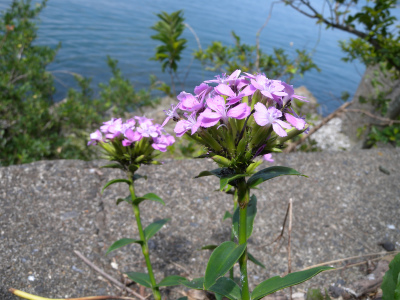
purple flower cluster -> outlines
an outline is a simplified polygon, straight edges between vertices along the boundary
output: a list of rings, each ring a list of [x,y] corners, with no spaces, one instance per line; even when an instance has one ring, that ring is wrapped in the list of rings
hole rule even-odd
[[[153,124],[151,119],[144,117],[135,116],[134,118],[129,119],[124,123],[121,118],[112,118],[110,121],[104,122],[100,129],[90,134],[90,140],[87,145],[97,145],[99,142],[106,143],[110,141],[121,140],[124,147],[128,147],[144,138],[148,139],[154,149],[165,152],[168,146],[172,145],[175,141],[174,137],[166,133],[160,124]]]
[[[247,73],[245,76],[240,76],[241,71],[237,70],[229,76],[224,75],[215,77],[218,79],[206,81],[195,88],[194,95],[182,91],[177,97],[180,102],[176,106],[172,105],[171,110],[165,111],[167,116],[162,126],[164,126],[171,118],[178,121],[174,130],[178,138],[190,130],[192,135],[197,132],[200,128],[208,128],[218,124],[220,126],[229,124],[229,118],[239,119],[246,119],[252,112],[252,107],[255,110],[254,115],[255,122],[260,126],[272,125],[274,132],[281,137],[287,136],[285,129],[290,129],[293,125],[296,129],[301,130],[305,128],[306,122],[295,113],[290,107],[290,103],[293,98],[305,101],[303,97],[294,94],[293,87],[280,80],[271,80],[260,74],[255,76]],[[259,102],[252,105],[252,97],[256,91],[259,91],[264,97],[266,103]],[[217,83],[217,87],[211,87],[206,83]]]
[[[176,105],[171,105],[171,109],[165,112],[167,116],[162,126],[172,119],[177,122],[174,131],[179,138],[186,133],[191,136],[197,133],[198,137],[202,138],[205,145],[211,140],[219,142],[228,141],[221,149],[228,149],[225,153],[232,158],[232,148],[238,147],[244,132],[255,138],[256,142],[254,142],[257,149],[250,149],[253,155],[266,155],[271,149],[264,148],[269,138],[276,137],[285,137],[289,138],[288,133],[294,130],[303,131],[307,128],[304,118],[298,116],[291,107],[291,101],[295,98],[302,101],[307,101],[302,97],[295,94],[292,86],[282,81],[269,79],[263,74],[254,75],[246,73],[242,76],[240,69],[229,75],[216,76],[216,79],[203,82],[194,89],[194,94],[182,92],[176,97],[180,102]],[[221,152],[210,144],[209,150],[221,156]],[[249,151],[250,143],[244,148]],[[207,130],[215,126],[214,130]],[[208,83],[216,85],[211,87]],[[272,159],[268,155],[267,160]]]

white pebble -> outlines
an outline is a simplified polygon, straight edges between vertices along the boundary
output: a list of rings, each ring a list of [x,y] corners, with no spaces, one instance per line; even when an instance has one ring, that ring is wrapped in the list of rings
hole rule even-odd
[[[115,269],[118,270],[118,264],[114,262],[111,262],[112,269],[113,268]]]
[[[32,275],[28,276],[28,278],[29,281],[34,281],[35,279],[36,278]]]
[[[396,229],[394,225],[391,224],[387,226],[389,228],[387,229],[395,230]]]

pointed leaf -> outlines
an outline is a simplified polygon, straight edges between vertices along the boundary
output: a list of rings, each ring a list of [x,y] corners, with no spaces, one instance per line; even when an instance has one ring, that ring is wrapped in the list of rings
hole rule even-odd
[[[263,268],[266,268],[264,264],[263,264],[252,255],[249,253],[247,253],[248,257],[248,259],[254,263],[255,264]]]
[[[213,250],[217,248],[219,246],[215,245],[208,245],[204,246],[197,250]]]
[[[213,285],[214,285],[219,278],[225,275],[226,272],[229,271],[238,260],[245,250],[247,245],[247,243],[240,245],[230,241],[228,241],[223,243],[215,249],[211,255],[206,268],[204,285],[205,289],[209,289]]]
[[[389,264],[389,269],[384,275],[381,287],[383,294],[382,299],[385,300],[393,299],[397,300],[400,296],[400,253],[398,253]]]
[[[127,275],[130,279],[139,284],[148,288],[152,288],[152,287],[149,275],[146,273],[132,272],[128,272]]]
[[[141,197],[136,198],[133,202],[133,204],[138,205],[143,201],[145,200],[149,200],[161,203],[161,204],[165,205],[164,201],[158,196],[156,194],[152,193],[148,193]]]
[[[247,239],[251,236],[253,229],[254,220],[257,212],[257,199],[255,195],[252,195],[250,200],[248,204],[246,225],[247,227],[246,231],[247,235]],[[239,212],[240,208],[238,206],[234,213],[233,218],[233,229],[235,236],[239,236]]]
[[[241,290],[239,286],[232,280],[230,278],[224,277],[220,277],[214,285],[209,288],[208,290],[216,293],[226,297],[232,300],[237,300],[241,299]]]
[[[204,281],[204,277],[200,277],[202,278],[196,278],[192,280],[190,280],[182,281],[181,284],[191,289],[203,290]]]
[[[162,286],[173,286],[180,285],[182,281],[186,281],[187,279],[184,277],[176,275],[172,275],[164,278],[157,286],[161,287]]]
[[[252,188],[267,180],[269,180],[276,177],[286,175],[298,175],[308,177],[304,175],[293,169],[288,167],[278,166],[274,166],[272,167],[266,168],[256,173],[248,179],[247,184],[249,188]]]
[[[147,180],[147,176],[145,175],[143,176],[139,174],[136,174],[134,175],[132,180],[135,181],[142,178],[146,180]]]
[[[229,175],[225,175],[221,177],[220,178],[220,191],[222,191],[228,184],[230,182],[236,179],[241,178],[246,176],[246,174],[233,174]]]
[[[219,169],[215,169],[211,171],[203,171],[196,176],[195,178],[205,177],[206,176],[216,176],[220,178],[221,176],[221,172],[223,169],[221,168],[217,168]]]
[[[140,165],[138,164],[130,164],[128,168],[131,173],[134,173],[139,169]],[[130,157],[128,154],[127,154],[126,153],[127,157],[126,157],[129,161]]]
[[[232,218],[233,216],[230,212],[226,211],[223,218],[223,221],[229,218]]]
[[[144,233],[146,240],[148,240],[154,236],[168,221],[170,221],[169,217],[168,219],[162,219],[154,222],[149,225],[144,229]]]
[[[142,244],[142,241],[140,240],[136,240],[127,238],[123,238],[113,243],[109,248],[106,253],[106,255],[112,251],[113,251],[124,246],[134,243]]]
[[[101,192],[103,193],[104,190],[111,185],[115,183],[123,182],[129,184],[133,183],[129,180],[125,179],[115,179],[113,180],[112,180],[107,183],[106,183]]]
[[[308,280],[323,271],[333,269],[332,267],[322,266],[323,267],[318,267],[310,269],[292,273],[289,274],[284,277],[276,276],[266,280],[259,284],[253,291],[251,295],[251,300],[257,300],[262,298],[268,295],[284,288],[296,285]]]
[[[125,201],[126,202],[131,205],[132,205],[132,200],[130,195],[124,198],[118,198],[116,202],[116,205],[119,205],[120,203]]]

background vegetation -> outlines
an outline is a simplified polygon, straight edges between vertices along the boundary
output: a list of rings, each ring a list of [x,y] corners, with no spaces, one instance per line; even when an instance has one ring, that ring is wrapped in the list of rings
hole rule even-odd
[[[159,19],[152,28],[156,33],[149,38],[157,40],[160,44],[155,50],[154,60],[160,61],[162,71],[167,71],[172,79],[170,85],[156,81],[155,76],[150,77],[150,89],[137,91],[130,81],[121,74],[117,61],[108,56],[107,61],[112,73],[112,78],[106,83],[99,84],[100,92],[96,97],[90,85],[92,79],[76,76],[79,89],[70,89],[66,99],[58,103],[54,103],[55,88],[52,74],[45,69],[55,58],[60,45],[55,49],[35,44],[38,29],[36,23],[39,14],[45,6],[47,0],[33,6],[29,0],[14,0],[8,10],[4,12],[0,20],[0,67],[2,75],[0,79],[0,166],[30,162],[45,159],[90,159],[97,156],[86,147],[89,133],[106,119],[117,116],[124,116],[138,110],[143,106],[156,105],[157,99],[151,91],[156,89],[163,91],[166,95],[173,96],[177,94],[176,84],[184,79],[179,77],[177,72],[182,53],[186,47],[186,40],[181,37],[185,27],[183,11],[170,13],[162,12],[157,15]],[[378,0],[363,6],[360,11],[349,10],[356,0],[336,1],[327,17],[315,9],[308,0],[295,0],[282,2],[332,28],[352,32],[356,38],[342,43],[342,48],[346,55],[345,60],[359,59],[367,65],[381,64],[386,72],[394,78],[399,78],[400,58],[399,52],[400,46],[399,29],[393,26],[397,20],[391,13],[391,8],[396,4],[396,0]],[[274,49],[272,54],[264,53],[257,44],[251,45],[243,44],[239,36],[232,32],[235,42],[233,46],[224,45],[219,41],[214,41],[204,50],[200,48],[194,52],[194,58],[200,61],[204,69],[229,73],[237,69],[249,72],[263,72],[269,77],[290,81],[295,76],[301,76],[307,71],[318,68],[313,62],[310,54],[303,50],[297,50],[297,57],[291,59],[283,49]],[[371,144],[381,141],[399,144],[400,127],[397,123],[383,128],[373,128],[370,137]],[[374,101],[383,116],[386,112],[388,100],[381,94],[362,101]],[[185,155],[192,155],[197,150],[190,145],[176,145],[170,152],[179,149]]]

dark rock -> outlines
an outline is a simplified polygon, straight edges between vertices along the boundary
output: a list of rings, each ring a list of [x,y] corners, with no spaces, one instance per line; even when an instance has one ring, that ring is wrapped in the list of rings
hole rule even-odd
[[[389,252],[391,251],[395,251],[395,244],[391,242],[387,241],[385,242],[377,244],[381,246],[385,249],[385,250]]]

